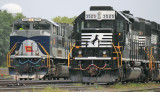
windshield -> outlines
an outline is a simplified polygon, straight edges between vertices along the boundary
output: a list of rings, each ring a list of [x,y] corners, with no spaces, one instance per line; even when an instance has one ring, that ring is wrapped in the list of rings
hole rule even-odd
[[[113,28],[113,25],[114,21],[101,21],[101,28]]]
[[[28,25],[30,24],[15,24],[14,27],[15,30],[28,30],[30,26]]]
[[[90,28],[99,28],[100,26],[98,21],[87,21],[87,26],[85,27]]]
[[[50,28],[50,24],[34,24],[33,27],[34,29],[39,30],[49,30]]]
[[[90,20],[86,22],[86,28],[113,28],[114,21],[104,20],[100,21],[96,21]]]

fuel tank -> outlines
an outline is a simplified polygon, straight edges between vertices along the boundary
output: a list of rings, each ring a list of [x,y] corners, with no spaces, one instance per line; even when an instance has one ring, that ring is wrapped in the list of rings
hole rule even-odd
[[[160,80],[160,69],[159,69],[155,71],[153,80]]]
[[[54,68],[49,69],[49,73],[48,71],[49,75],[52,75],[54,77],[69,77],[69,71],[68,66],[64,65],[55,65]]]
[[[131,80],[136,79],[140,76],[142,71],[141,68],[135,67],[133,68],[127,68],[126,71],[126,80]]]

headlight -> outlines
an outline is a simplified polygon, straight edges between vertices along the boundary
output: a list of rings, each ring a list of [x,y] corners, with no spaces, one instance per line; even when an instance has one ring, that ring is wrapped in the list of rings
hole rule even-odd
[[[41,29],[40,34],[43,34],[45,32],[42,30]]]
[[[19,53],[19,51],[17,49],[15,52],[15,55],[18,55]]]
[[[80,49],[78,52],[79,55],[83,53],[82,52]]]
[[[39,51],[35,51],[35,54],[38,55],[39,55]]]
[[[106,53],[106,51],[103,51],[104,56]]]
[[[42,59],[46,59],[46,57],[44,56],[42,56]]]

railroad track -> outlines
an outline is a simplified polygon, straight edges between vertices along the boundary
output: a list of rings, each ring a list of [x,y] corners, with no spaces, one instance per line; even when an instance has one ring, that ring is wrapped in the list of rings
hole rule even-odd
[[[0,88],[0,92],[2,91],[5,92],[5,91],[8,92],[6,91],[12,92],[17,91],[15,92],[20,91],[26,91],[26,90],[30,92],[31,91],[34,89],[35,90],[42,90],[48,86],[50,86],[48,85],[44,85],[42,86],[35,86],[33,87],[29,86],[17,87],[13,87],[7,88],[9,87]],[[51,85],[53,86],[50,85],[53,89],[57,88],[62,89],[76,91],[82,91],[86,90],[84,91],[88,90],[88,86],[84,87],[85,86],[72,86],[74,85],[66,86],[56,86],[58,85],[55,86]]]
[[[17,81],[16,80],[0,80],[0,86],[12,86],[12,83],[14,87],[14,84],[17,84],[16,86],[21,86],[21,85],[18,85],[18,84],[24,84],[24,85],[39,85],[39,84],[66,84],[66,83],[72,83],[71,80],[33,80],[31,81],[31,80],[17,80]],[[23,86],[23,85],[22,86]]]
[[[71,91],[85,91],[90,92],[94,91],[95,92],[104,91],[108,92],[113,91],[118,92],[116,91],[121,92],[136,92],[147,91],[160,92],[160,88],[151,88],[139,89],[129,90],[129,89],[125,91],[126,90],[122,90],[112,89],[110,90],[107,85],[102,85],[100,86],[105,88],[103,90],[101,89],[96,89],[94,90],[92,89],[97,87],[97,85],[78,85],[78,87],[76,83],[72,83],[71,80],[31,80],[33,81],[27,80],[21,80],[20,82],[20,80],[16,82],[15,80],[0,80],[0,92],[19,92],[23,91],[28,92],[33,92],[33,88],[35,90],[40,90],[40,91],[44,89],[49,86],[50,88],[51,86],[54,90],[56,88],[63,89]],[[18,85],[12,85],[14,84],[20,84]],[[24,85],[21,85],[22,84]]]
[[[115,89],[106,89],[108,88],[104,89],[92,89],[97,87],[94,85],[81,86],[67,85],[62,85],[64,86],[60,85],[35,85],[37,86],[32,87],[34,86],[30,86],[16,87],[11,87],[9,88],[5,87],[7,88],[3,87],[5,88],[0,88],[0,92],[2,91],[5,92],[9,92],[7,91],[12,92],[22,92],[20,91],[29,92],[33,92],[33,90],[36,90],[37,92],[41,92],[41,90],[42,90],[49,86],[54,89],[58,88],[60,89],[72,91],[77,92],[75,91],[80,92],[81,90],[81,92],[85,91],[86,92],[144,92],[142,91],[147,92],[160,92],[160,88],[153,88],[143,89],[135,90],[137,89],[133,90],[129,90],[123,91]]]
[[[9,92],[7,91],[12,92],[17,92],[17,91],[19,92],[24,91],[31,92],[34,90],[32,89],[37,90],[42,90],[47,87],[49,87],[47,86],[54,88],[52,89],[56,88],[68,90],[75,91],[84,91],[88,90],[88,87],[96,87],[96,85],[86,85],[88,86],[84,85],[86,86],[82,85],[78,85],[78,86],[74,83],[71,82],[71,80],[51,80],[43,81],[45,80],[39,81],[41,80],[32,81],[34,80],[30,81],[16,81],[18,82],[11,80],[0,80],[0,92]],[[12,84],[25,84],[23,85],[10,85]]]

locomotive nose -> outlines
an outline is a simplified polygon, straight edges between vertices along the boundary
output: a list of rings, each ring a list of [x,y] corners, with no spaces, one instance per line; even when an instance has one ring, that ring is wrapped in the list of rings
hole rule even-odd
[[[34,56],[42,55],[42,54],[39,47],[38,48],[38,43],[34,42],[36,41],[30,40],[26,40],[23,42],[22,43],[20,47],[19,52],[21,55]]]

